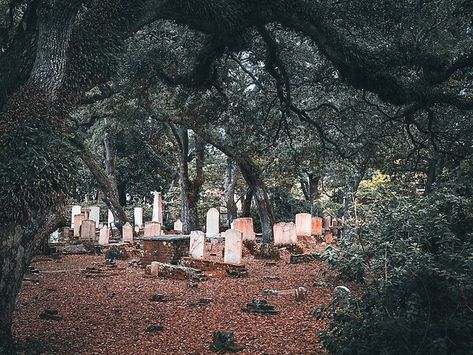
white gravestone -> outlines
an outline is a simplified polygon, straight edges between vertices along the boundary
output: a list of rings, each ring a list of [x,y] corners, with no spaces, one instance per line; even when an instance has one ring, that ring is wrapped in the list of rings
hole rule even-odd
[[[80,214],[81,214],[81,206],[77,205],[73,205],[75,206],[72,206],[71,219],[71,228],[74,228],[74,216]]]
[[[108,210],[108,213],[107,224],[110,229],[113,225],[114,227],[114,218],[113,214],[111,210]]]
[[[209,237],[215,236],[219,234],[219,212],[216,208],[212,208],[208,210],[206,218],[206,236]]]
[[[224,262],[227,263],[240,265],[242,262],[242,257],[243,237],[241,232],[233,229],[229,229],[223,233],[225,240]]]
[[[108,245],[109,243],[109,229],[107,226],[103,226],[100,230],[99,240],[99,244],[102,245]]]
[[[295,219],[296,223],[296,232],[297,236],[311,236],[312,228],[312,218],[311,214],[305,213],[298,213],[300,214],[296,214]]]
[[[158,222],[162,224],[163,222],[163,205],[161,192],[154,192],[153,211],[152,217],[152,221]]]
[[[91,208],[90,206],[89,218],[90,220],[94,220],[96,224],[96,228],[98,228],[100,221],[100,208],[96,206],[92,206]]]
[[[152,221],[151,222],[147,222],[145,223],[144,232],[144,237],[158,236],[161,235],[161,223]]]
[[[173,228],[174,230],[182,233],[183,227],[183,225],[180,219],[178,219],[174,222],[174,226]]]
[[[274,243],[276,245],[280,245],[297,244],[297,237],[294,223],[289,223],[281,222],[273,225]]]
[[[87,240],[95,240],[95,236],[96,226],[95,221],[90,219],[85,219],[87,220],[83,220],[81,225],[80,232],[80,239]]]
[[[122,228],[122,238],[123,242],[133,242],[133,228],[128,221]]]
[[[134,225],[141,228],[143,225],[143,208],[139,207],[135,207],[134,210]]]
[[[76,214],[74,217],[74,237],[80,237],[80,230],[82,222],[82,221],[86,219],[84,214]]]
[[[241,231],[243,235],[243,240],[255,240],[256,236],[255,235],[253,224],[253,219],[249,217],[244,217],[236,219],[232,222],[232,229],[235,229]]]
[[[192,231],[190,237],[190,248],[189,253],[192,258],[198,259],[202,259],[204,258],[205,246],[205,235],[203,232],[199,231]]]

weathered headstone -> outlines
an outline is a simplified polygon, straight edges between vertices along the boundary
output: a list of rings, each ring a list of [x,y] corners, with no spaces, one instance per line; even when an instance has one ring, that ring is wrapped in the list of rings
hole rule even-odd
[[[253,224],[253,219],[249,217],[242,217],[244,218],[239,218],[234,220],[232,223],[232,229],[235,229],[241,231],[243,235],[243,240],[255,240],[255,234]]]
[[[163,205],[161,192],[154,192],[153,211],[152,217],[152,221],[158,222],[162,224],[163,222]]]
[[[129,222],[128,222],[124,224],[122,228],[122,238],[123,242],[133,242],[133,228],[130,224]]]
[[[214,236],[219,234],[219,212],[216,208],[212,208],[208,210],[206,218],[206,236],[209,237]]]
[[[331,226],[331,216],[329,215],[327,215],[323,217],[323,228],[325,229],[329,229]]]
[[[312,217],[312,235],[317,236],[318,236],[322,235],[323,231],[322,225],[323,221],[322,218],[318,217]]]
[[[104,226],[100,229],[99,242],[97,242],[101,245],[108,245],[109,243],[109,229],[107,226]]]
[[[325,241],[327,244],[331,244],[334,243],[333,234],[330,232],[329,232],[325,234]]]
[[[90,220],[94,220],[96,224],[96,228],[98,228],[100,221],[100,208],[96,206],[92,206],[91,208],[90,206],[89,218]]]
[[[83,220],[81,225],[80,232],[80,239],[85,240],[90,240],[94,241],[96,237],[95,233],[96,229],[96,225],[94,220],[88,219],[84,220]]]
[[[143,208],[139,207],[135,207],[134,210],[134,225],[138,227],[142,227],[143,225]]]
[[[111,210],[108,210],[107,224],[110,229],[113,225],[114,227],[114,218],[113,214]]]
[[[174,229],[175,231],[182,232],[183,228],[182,220],[178,219],[174,222],[173,230]]]
[[[73,205],[75,206],[72,206],[71,219],[71,228],[74,228],[74,219],[75,215],[81,214],[81,206],[77,205]]]
[[[146,222],[145,224],[144,233],[144,237],[158,236],[161,235],[161,223],[153,221],[149,222]]]
[[[192,231],[190,237],[190,246],[189,253],[192,258],[198,259],[202,259],[204,258],[205,246],[205,235],[203,232],[199,231]]]
[[[310,214],[306,213],[300,213],[295,215],[296,232],[297,236],[311,236],[312,228],[311,218],[312,218]]]
[[[80,237],[80,228],[82,223],[85,219],[85,215],[83,214],[76,214],[74,217],[74,237]]]
[[[229,229],[223,233],[225,240],[224,262],[231,264],[236,264],[238,265],[242,263],[242,257],[243,237],[241,232],[233,229]]]
[[[161,263],[157,262],[153,262],[155,261],[151,262],[151,267],[150,269],[151,275],[158,275],[159,269],[159,264]]]
[[[274,225],[273,224],[274,244],[278,245],[297,244],[297,238],[296,229],[294,223],[290,222],[290,223],[281,222]]]

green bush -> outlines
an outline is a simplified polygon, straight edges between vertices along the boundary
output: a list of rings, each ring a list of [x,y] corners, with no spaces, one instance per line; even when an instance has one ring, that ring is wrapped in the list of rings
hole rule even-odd
[[[472,354],[473,345],[473,200],[467,179],[460,178],[469,172],[464,170],[446,177],[430,195],[423,197],[407,196],[396,193],[385,186],[371,206],[359,206],[358,224],[348,228],[338,248],[327,253],[330,264],[340,270],[342,276],[364,282],[365,291],[361,299],[352,301],[349,305],[336,312],[329,330],[322,337],[327,348],[336,354]]]

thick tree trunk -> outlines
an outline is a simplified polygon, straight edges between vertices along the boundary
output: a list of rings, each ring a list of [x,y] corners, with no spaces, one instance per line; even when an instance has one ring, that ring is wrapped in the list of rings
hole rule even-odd
[[[195,160],[196,174],[195,179],[191,180],[189,174],[189,138],[188,129],[184,127],[179,127],[170,123],[170,127],[179,150],[179,179],[181,190],[181,220],[183,224],[183,233],[190,233],[191,231],[199,229],[199,222],[197,205],[199,198],[201,188],[204,182],[204,174],[203,169],[205,154],[205,145],[200,139],[196,139],[195,154]]]
[[[71,142],[78,150],[82,160],[95,178],[100,188],[104,195],[104,199],[107,206],[113,213],[115,226],[120,230],[123,225],[128,221],[126,214],[119,200],[118,191],[115,183],[104,170],[97,161],[93,154],[87,146],[85,146],[83,142],[76,138],[72,138]]]
[[[251,213],[251,206],[253,198],[254,193],[251,187],[248,186],[247,192],[246,193],[243,199],[242,204],[242,217],[250,217]]]
[[[236,166],[233,161],[229,158],[227,158],[226,176],[224,182],[224,196],[227,209],[227,226],[230,227],[232,221],[237,218],[237,206],[234,198],[235,190],[236,185],[238,177],[238,170]]]
[[[12,319],[17,297],[26,268],[48,235],[66,221],[64,205],[60,205],[53,208],[36,212],[37,218],[26,225],[6,224],[0,224],[0,324],[0,354],[14,354],[13,341],[11,331]]]

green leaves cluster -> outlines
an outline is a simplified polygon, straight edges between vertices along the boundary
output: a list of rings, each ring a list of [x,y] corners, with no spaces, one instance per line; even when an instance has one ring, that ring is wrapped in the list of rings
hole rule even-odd
[[[345,275],[363,282],[367,285],[364,295],[336,314],[329,332],[324,335],[325,344],[335,354],[364,354],[371,353],[394,354],[408,353],[427,354],[467,354],[473,347],[473,278],[473,241],[472,237],[473,223],[473,199],[469,189],[465,186],[461,171],[457,171],[439,183],[434,192],[423,198],[389,193],[388,189],[383,191],[384,197],[377,200],[370,206],[361,207],[360,223],[347,231],[339,249],[330,254],[329,261]]]

